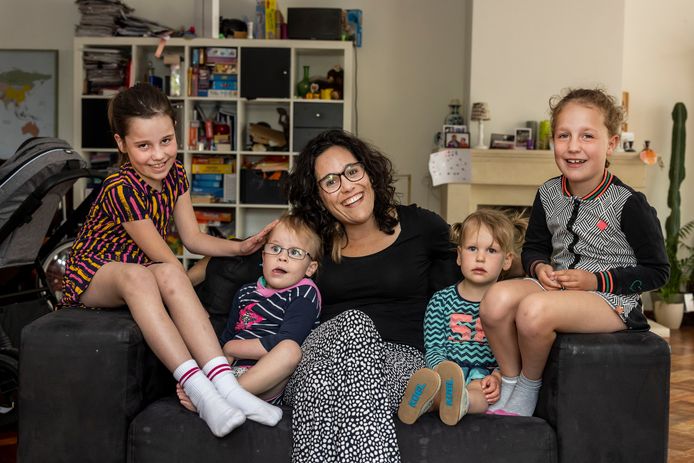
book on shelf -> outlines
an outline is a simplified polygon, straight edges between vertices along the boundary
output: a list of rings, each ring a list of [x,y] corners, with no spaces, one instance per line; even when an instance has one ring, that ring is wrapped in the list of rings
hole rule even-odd
[[[197,96],[207,96],[207,92],[210,87],[210,73],[209,69],[205,66],[200,66],[197,73],[198,77],[197,84]]]
[[[192,178],[196,179],[212,181],[222,182],[225,175],[221,174],[197,174],[192,176],[194,177]]]
[[[266,38],[265,33],[265,0],[256,0],[255,21],[254,19],[255,33],[255,39],[262,39]]]
[[[223,180],[223,200],[226,202],[232,202],[236,201],[237,174],[225,174]]]
[[[233,64],[237,63],[238,55],[237,48],[233,47],[209,47],[206,49],[207,61],[208,65],[221,64]]]
[[[225,158],[217,156],[193,156],[192,164],[224,164],[228,162]]]
[[[212,195],[208,194],[195,194],[191,193],[191,200],[193,204],[213,204],[219,202],[218,198]]]
[[[205,209],[196,209],[195,212],[196,219],[200,222],[214,222],[218,223],[225,222],[232,222],[232,213],[229,211],[221,211]]]
[[[211,195],[217,198],[222,198],[224,194],[223,187],[217,187],[205,185],[193,185],[191,189],[192,190],[192,194],[197,195]]]
[[[198,163],[200,164],[192,163],[191,170],[192,174],[229,174],[233,173],[233,168],[232,164],[206,164]]]
[[[224,180],[224,174],[194,174],[192,177],[192,182],[193,186],[205,186],[222,187]]]
[[[279,38],[276,34],[276,30],[277,26],[276,21],[276,14],[277,4],[276,0],[265,0],[265,39],[275,39]]]

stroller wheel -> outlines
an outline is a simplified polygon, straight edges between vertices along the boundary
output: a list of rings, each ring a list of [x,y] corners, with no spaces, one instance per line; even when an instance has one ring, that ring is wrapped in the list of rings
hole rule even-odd
[[[18,360],[13,356],[7,355],[4,353],[0,353],[0,426],[8,425],[17,421],[18,417],[17,402],[18,404],[18,386],[19,382],[18,371]]]
[[[49,252],[42,264],[47,280],[49,288],[59,302],[62,298],[63,294],[62,290],[63,278],[65,271],[67,262],[74,239],[69,239],[58,244],[55,249]]]

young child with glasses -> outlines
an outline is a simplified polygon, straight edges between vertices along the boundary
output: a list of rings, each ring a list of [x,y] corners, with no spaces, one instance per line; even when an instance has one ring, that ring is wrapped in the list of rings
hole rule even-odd
[[[316,272],[322,253],[320,236],[298,215],[284,214],[270,233],[262,252],[263,275],[258,281],[241,286],[234,297],[227,325],[220,338],[223,351],[229,361],[233,373],[244,388],[272,404],[279,404],[286,384],[301,359],[301,345],[312,329],[318,325],[321,301],[318,289],[310,278]],[[193,412],[194,407],[179,385],[177,391],[181,404]]]

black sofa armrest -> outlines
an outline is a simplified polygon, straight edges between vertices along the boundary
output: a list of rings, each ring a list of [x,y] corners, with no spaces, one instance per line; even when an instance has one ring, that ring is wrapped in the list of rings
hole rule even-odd
[[[19,460],[25,463],[37,462],[126,462],[128,426],[135,415],[153,400],[173,391],[174,380],[145,344],[142,334],[127,309],[105,310],[63,309],[44,316],[25,327],[22,333],[20,352],[19,426],[18,449]]]
[[[535,415],[547,420],[557,432],[559,461],[563,463],[584,462],[667,462],[670,361],[669,345],[660,337],[650,332],[620,332],[609,334],[559,334],[552,348],[543,376],[543,383]]]

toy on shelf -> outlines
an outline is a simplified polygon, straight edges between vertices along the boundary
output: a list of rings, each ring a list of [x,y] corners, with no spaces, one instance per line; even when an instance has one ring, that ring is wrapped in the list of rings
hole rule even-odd
[[[274,129],[267,122],[249,123],[249,136],[252,151],[287,151],[288,147],[289,121],[289,117],[286,108],[276,108],[279,115],[278,123],[282,126],[282,131]]]

